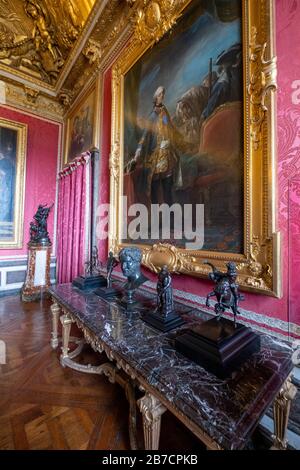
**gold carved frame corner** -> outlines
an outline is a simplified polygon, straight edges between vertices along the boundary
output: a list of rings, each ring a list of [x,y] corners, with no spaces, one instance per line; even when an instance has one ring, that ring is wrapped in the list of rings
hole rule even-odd
[[[0,240],[0,249],[22,248],[23,244],[23,235],[24,213],[25,190],[26,170],[27,135],[27,126],[28,125],[2,118],[0,120],[0,127],[13,130],[17,132],[16,162],[16,166],[14,206],[14,217],[13,238],[9,240]]]
[[[202,277],[206,277],[209,269],[202,261],[210,259],[219,269],[224,270],[226,261],[235,261],[239,271],[239,283],[243,289],[281,298],[281,247],[280,234],[277,230],[276,223],[277,198],[276,191],[276,114],[275,98],[277,73],[274,34],[274,2],[270,0],[241,0],[243,8],[242,23],[244,77],[244,252],[240,254],[201,250],[195,251],[180,249],[168,244],[138,245],[143,250],[143,264],[156,273],[166,263],[170,271]],[[135,16],[132,37],[122,54],[113,67],[112,80],[112,147],[110,161],[110,179],[111,201],[109,239],[110,248],[116,253],[126,245],[121,242],[122,218],[121,197],[123,193],[123,169],[124,77],[137,60],[165,34],[176,23],[192,0],[142,0]]]

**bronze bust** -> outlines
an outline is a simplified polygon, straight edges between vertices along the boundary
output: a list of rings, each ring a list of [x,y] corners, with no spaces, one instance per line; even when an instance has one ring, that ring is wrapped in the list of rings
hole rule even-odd
[[[123,275],[127,277],[127,281],[124,285],[125,293],[125,300],[127,304],[133,304],[134,300],[133,298],[135,290],[148,280],[148,278],[142,274],[141,269],[142,252],[139,248],[131,247],[121,249],[119,254],[119,258]]]

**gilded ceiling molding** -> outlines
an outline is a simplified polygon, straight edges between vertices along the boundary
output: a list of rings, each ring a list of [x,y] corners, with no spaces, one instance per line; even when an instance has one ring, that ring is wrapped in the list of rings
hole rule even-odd
[[[29,111],[34,114],[56,121],[61,122],[63,121],[63,106],[56,101],[47,96],[43,95],[36,90],[13,83],[6,83],[6,105],[14,107],[25,111]]]
[[[103,53],[99,42],[92,39],[89,39],[86,46],[85,47],[82,52],[82,53],[88,60],[90,65],[99,65]]]
[[[72,91],[66,90],[61,90],[59,94],[58,95],[58,99],[61,104],[64,108],[65,109],[69,108],[70,104],[71,104],[74,93]]]
[[[72,84],[72,90],[74,94],[74,101],[87,89],[97,76],[105,71],[121,51],[132,34],[132,24],[130,20],[134,13],[134,8],[130,9],[125,9],[117,15],[115,10],[118,2],[114,0],[107,8],[97,23],[91,36],[82,52],[83,56],[89,60],[84,63],[76,70],[76,63],[71,73],[79,77],[75,84]],[[65,89],[70,89],[72,83],[69,76],[64,85]],[[103,28],[106,24],[107,29]],[[108,25],[111,25],[109,30]],[[89,58],[86,57],[89,54]],[[100,50],[98,49],[99,44]]]
[[[38,92],[40,91],[26,86],[24,86],[25,95],[28,102],[33,104],[36,103],[37,98],[40,92]]]
[[[57,92],[64,86],[65,88],[65,82],[74,65],[76,61],[80,55],[84,46],[87,42],[90,37],[95,26],[99,18],[105,10],[106,6],[113,2],[111,0],[96,0],[93,8],[83,29],[65,63],[62,71],[59,77],[55,88]]]
[[[161,0],[157,1],[149,0],[144,0],[142,7],[138,9],[135,19],[135,34],[141,43],[147,43],[152,40],[158,42],[167,31],[169,31],[179,18],[178,11],[186,5],[186,0]]]
[[[31,87],[32,85],[41,92],[49,95],[55,97],[56,94],[54,86],[42,81],[37,77],[36,78],[26,73],[16,69],[13,69],[9,66],[0,62],[0,76],[6,81],[13,81],[17,84],[25,85],[25,84]]]
[[[83,31],[91,32],[88,27],[92,28],[91,23],[95,15],[99,14],[105,2],[98,0],[99,9],[92,9],[96,0],[59,0],[54,1],[50,0],[7,0],[0,4],[0,21],[1,25],[0,40],[0,71],[10,72],[10,78],[23,83],[31,82],[43,92],[57,92],[56,82],[64,65],[68,58],[73,58],[79,48],[79,54],[83,43],[79,40]]]
[[[29,50],[20,51],[21,56],[17,67],[13,68],[1,53],[1,46],[6,44],[0,42],[0,74],[6,82],[20,83],[28,88],[37,90],[43,95],[53,96],[66,110],[72,103],[91,83],[97,75],[107,68],[114,58],[123,48],[131,33],[132,29],[131,19],[142,0],[125,1],[120,4],[120,0],[82,0],[80,8],[94,3],[94,7],[84,25],[72,12],[74,8],[74,1],[58,0],[63,6],[58,16],[50,0],[43,0],[39,3],[35,0],[24,0],[24,17],[17,24],[23,23],[23,39],[18,42],[18,48],[30,44]],[[68,27],[64,29],[60,27],[59,15],[67,18]],[[49,22],[50,17],[55,22],[54,35],[50,35]],[[42,48],[46,50],[42,61],[36,60]],[[12,42],[11,47],[15,47],[13,35],[7,37]],[[60,54],[62,48],[69,53]],[[73,37],[74,41],[70,43],[69,37]]]

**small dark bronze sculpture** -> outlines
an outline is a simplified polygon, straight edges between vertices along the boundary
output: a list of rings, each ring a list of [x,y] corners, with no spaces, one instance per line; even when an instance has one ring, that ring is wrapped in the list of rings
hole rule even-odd
[[[105,299],[109,299],[120,296],[120,290],[116,289],[112,287],[112,272],[114,268],[118,265],[118,260],[115,256],[114,258],[113,252],[110,251],[109,254],[106,264],[106,267],[107,273],[105,286],[97,288],[95,291],[95,294]]]
[[[215,312],[217,315],[188,329],[180,336],[176,337],[175,342],[175,346],[176,350],[183,354],[220,378],[227,378],[254,354],[260,350],[260,336],[249,328],[240,323],[236,323],[236,315],[240,313],[238,309],[238,304],[240,300],[244,300],[244,296],[239,293],[239,287],[236,281],[237,277],[237,272],[235,263],[231,262],[226,263],[227,272],[218,271],[214,265],[206,261],[205,263],[212,267],[213,271],[209,275],[210,280],[214,281],[216,285],[212,292],[207,295],[206,306],[210,307],[209,298],[216,296]],[[234,315],[234,322],[226,318],[221,318],[226,308],[231,308]]]
[[[102,267],[102,263],[99,261],[98,250],[97,246],[93,246],[90,256],[90,260],[85,263],[85,275],[78,276],[72,281],[72,285],[82,290],[87,290],[97,288],[106,285],[106,278],[100,274]]]
[[[99,274],[100,270],[101,270],[102,266],[99,260],[99,257],[98,250],[97,246],[94,246],[92,250],[92,253],[90,261],[86,262],[85,265],[85,274],[90,276]]]
[[[148,280],[148,278],[142,274],[141,269],[142,251],[138,248],[130,247],[128,248],[123,248],[119,254],[119,258],[123,275],[127,277],[127,281],[124,286],[125,294],[121,301],[123,305],[128,306],[135,304],[134,296],[135,290]]]
[[[167,266],[164,265],[158,275],[157,290],[157,309],[150,309],[142,317],[145,322],[153,326],[160,331],[167,332],[184,324],[184,321],[179,314],[175,310],[173,298],[172,279]]]
[[[118,265],[118,261],[116,257],[115,258],[112,251],[110,251],[109,254],[107,261],[107,288],[111,288],[112,286],[112,280],[111,282],[112,273],[113,269]]]
[[[163,266],[158,276],[157,289],[157,309],[160,314],[166,317],[167,316],[174,312],[173,292],[172,289],[172,280],[169,272],[167,266]]]
[[[229,262],[226,264],[227,268],[227,272],[223,273],[217,270],[216,268],[212,263],[205,261],[204,264],[207,264],[212,267],[213,271],[212,273],[209,273],[210,280],[214,281],[216,285],[212,292],[207,295],[206,302],[206,306],[209,307],[210,305],[209,299],[214,296],[217,298],[217,302],[215,305],[215,311],[219,320],[226,309],[230,308],[234,315],[234,324],[236,328],[236,315],[240,313],[238,310],[238,304],[240,300],[244,300],[244,296],[239,293],[239,287],[236,282],[237,276],[236,266],[234,262]]]
[[[54,204],[50,205],[52,206],[47,207],[47,205],[39,205],[36,213],[33,217],[35,221],[30,223],[30,244],[33,245],[39,244],[47,246],[52,244],[51,243],[47,229],[47,219],[52,208],[53,208]]]

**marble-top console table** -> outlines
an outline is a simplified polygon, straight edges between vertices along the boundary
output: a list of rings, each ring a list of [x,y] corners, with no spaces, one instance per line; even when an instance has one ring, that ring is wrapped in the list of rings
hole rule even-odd
[[[125,389],[130,406],[130,439],[132,448],[136,448],[134,385],[138,386],[146,394],[136,402],[143,416],[145,448],[156,450],[159,445],[161,415],[167,409],[183,423],[210,449],[242,449],[247,443],[252,433],[269,406],[273,403],[275,428],[273,448],[285,449],[288,444],[285,437],[291,401],[295,394],[295,387],[291,384],[290,375],[293,365],[291,359],[293,351],[288,344],[271,336],[261,334],[261,352],[256,354],[228,379],[220,379],[175,351],[174,340],[176,336],[194,323],[200,323],[212,317],[208,314],[192,307],[188,307],[176,302],[175,305],[187,324],[168,333],[158,332],[141,320],[141,310],[128,313],[114,301],[107,302],[92,293],[81,292],[70,284],[63,284],[49,289],[53,301],[52,310],[53,326],[51,344],[54,349],[58,347],[58,322],[60,317],[63,329],[63,341],[61,359],[62,365],[87,372],[106,374],[111,381],[120,383]],[[72,360],[80,348],[80,343],[75,351],[69,353],[70,328],[73,321],[82,330],[85,339],[96,351],[105,352],[110,362],[97,366],[83,366]],[[155,307],[155,296],[146,291],[140,290],[140,300],[148,307]]]

